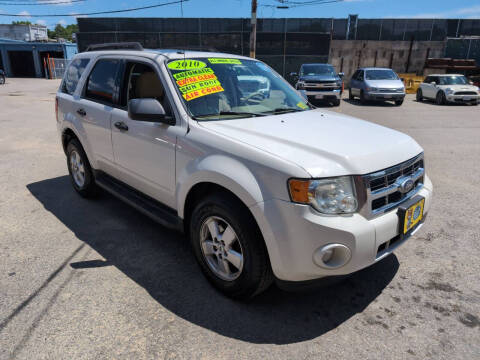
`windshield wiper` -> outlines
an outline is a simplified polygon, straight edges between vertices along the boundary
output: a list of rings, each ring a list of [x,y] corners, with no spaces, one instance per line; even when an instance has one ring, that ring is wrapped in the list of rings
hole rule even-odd
[[[226,111],[222,111],[218,113],[208,114],[203,114],[193,117],[193,119],[198,119],[208,117],[220,116],[225,115],[245,115],[249,117],[256,117],[265,116],[267,115],[263,113],[245,112]]]
[[[278,114],[292,112],[297,112],[306,111],[301,109],[295,108],[276,108],[276,109],[266,112],[263,113],[266,114],[264,113]]]

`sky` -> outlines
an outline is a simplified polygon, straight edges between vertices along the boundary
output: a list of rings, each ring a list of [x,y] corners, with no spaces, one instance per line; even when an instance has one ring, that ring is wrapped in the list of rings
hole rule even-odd
[[[346,0],[329,4],[293,7],[294,3],[305,2],[310,0],[258,0],[258,17],[270,18],[297,17],[327,17],[344,18],[351,14],[357,14],[362,18],[400,18],[404,17],[427,18],[480,18],[480,0]],[[0,19],[0,23],[10,23],[16,20],[28,20],[34,23],[40,23],[52,28],[58,23],[64,25],[76,22],[76,17],[71,15],[100,11],[118,10],[170,2],[174,0],[32,0],[0,0]],[[93,17],[117,16],[126,17],[181,17],[183,12],[183,17],[250,17],[250,0],[190,0],[183,3],[182,8],[179,3],[151,9],[107,15],[89,15]],[[279,9],[275,7],[282,1],[289,2],[291,7],[287,9]],[[44,1],[55,1],[64,3],[55,5],[35,5]],[[32,17],[28,15],[60,14],[64,16],[54,17]],[[18,14],[23,16],[18,17],[6,16],[1,14]]]

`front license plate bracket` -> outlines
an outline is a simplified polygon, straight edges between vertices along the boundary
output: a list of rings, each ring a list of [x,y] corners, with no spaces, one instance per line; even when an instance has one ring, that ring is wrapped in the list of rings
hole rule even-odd
[[[421,196],[417,195],[412,198],[404,203],[398,208],[399,224],[399,232],[402,239],[410,236],[413,231],[423,222],[424,214],[424,210],[425,198]]]

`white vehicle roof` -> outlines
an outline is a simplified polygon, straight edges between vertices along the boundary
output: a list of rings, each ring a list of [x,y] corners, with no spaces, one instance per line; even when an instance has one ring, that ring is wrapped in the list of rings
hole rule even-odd
[[[462,74],[429,74],[431,75],[427,75],[430,76],[444,77],[453,76],[465,76]]]

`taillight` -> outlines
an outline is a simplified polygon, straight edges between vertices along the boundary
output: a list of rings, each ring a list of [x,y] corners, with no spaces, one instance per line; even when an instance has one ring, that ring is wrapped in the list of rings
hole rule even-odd
[[[55,112],[56,120],[58,123],[59,118],[58,120],[58,97],[56,97],[55,100]]]

